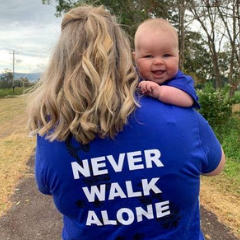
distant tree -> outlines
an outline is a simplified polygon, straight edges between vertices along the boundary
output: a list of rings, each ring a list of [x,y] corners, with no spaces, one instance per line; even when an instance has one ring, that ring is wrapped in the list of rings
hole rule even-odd
[[[32,85],[32,84],[27,77],[22,77],[18,80],[21,87],[28,87]]]
[[[5,69],[2,73],[1,77],[0,78],[0,88],[11,88],[13,84],[12,83],[13,74],[11,70],[7,69]]]

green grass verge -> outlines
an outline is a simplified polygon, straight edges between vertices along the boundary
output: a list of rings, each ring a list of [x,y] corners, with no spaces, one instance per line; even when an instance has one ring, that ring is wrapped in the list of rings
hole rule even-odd
[[[240,194],[240,163],[235,161],[229,160],[227,159],[224,171],[224,174],[228,180],[230,180],[232,187],[235,189],[236,193]]]
[[[16,87],[14,90],[14,93],[12,88],[4,89],[0,89],[0,98],[10,97],[14,97],[15,96],[24,94],[24,92],[25,92],[27,88],[20,87]]]

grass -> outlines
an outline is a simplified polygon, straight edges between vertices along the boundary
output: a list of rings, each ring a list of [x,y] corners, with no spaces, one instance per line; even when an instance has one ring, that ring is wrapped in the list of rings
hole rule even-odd
[[[205,208],[214,213],[218,216],[218,220],[223,223],[227,226],[231,228],[233,233],[239,237],[240,237],[240,206],[239,202],[240,196],[240,166],[239,162],[231,161],[232,160],[227,160],[224,171],[220,175],[213,177],[202,177],[201,182],[201,188],[200,199],[201,203]]]
[[[27,88],[19,87],[15,87],[14,92],[13,93],[13,89],[11,88],[4,89],[0,89],[0,98],[11,97],[15,97],[19,95],[22,95]]]
[[[20,96],[13,98],[8,98],[0,99],[0,165],[0,177],[1,181],[0,188],[1,195],[0,196],[0,216],[4,214],[11,206],[12,204],[9,200],[11,196],[14,192],[17,184],[20,178],[23,177],[26,172],[27,168],[26,163],[31,155],[34,149],[35,143],[35,139],[28,137],[28,132],[26,123],[27,121],[27,117],[25,113],[26,103],[24,98]]]
[[[222,145],[224,150],[227,157],[225,166],[224,170],[220,175],[213,177],[202,177],[201,186],[201,192],[200,197],[201,203],[205,208],[214,213],[218,216],[218,220],[226,225],[232,229],[234,234],[240,237],[240,206],[239,202],[240,196],[240,157],[239,142],[240,138],[239,134],[240,118],[239,119],[240,108],[239,104],[235,104],[232,109],[234,113],[234,117],[228,125],[222,126],[226,129],[219,129],[224,130],[224,134],[222,140]]]
[[[238,191],[240,194],[240,163],[230,160],[228,160],[226,164],[224,172],[226,176],[230,180],[234,183],[236,182],[238,186]]]

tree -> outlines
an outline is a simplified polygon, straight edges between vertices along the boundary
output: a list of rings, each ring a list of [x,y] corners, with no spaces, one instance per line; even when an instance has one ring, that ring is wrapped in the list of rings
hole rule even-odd
[[[0,88],[12,88],[12,82],[13,74],[11,70],[9,69],[5,69],[2,74],[0,80]]]
[[[56,16],[61,16],[61,14],[67,12],[70,8],[78,6],[85,3],[97,5],[103,5],[109,9],[112,14],[116,15],[119,19],[122,26],[132,39],[138,25],[144,20],[150,17],[158,17],[160,16],[166,19],[169,15],[169,10],[172,3],[170,5],[169,1],[163,0],[162,1],[156,0],[120,0],[122,1],[116,0],[55,0],[56,4]],[[51,4],[54,0],[42,0],[43,4]]]
[[[239,43],[240,25],[240,11],[239,0],[230,0],[226,1],[216,0],[198,0],[193,1],[188,1],[189,10],[190,10],[194,17],[200,24],[205,35],[207,44],[211,57],[213,63],[214,75],[217,88],[221,88],[223,84],[223,80],[227,78],[231,86],[229,93],[229,96],[232,97],[236,89],[240,82],[240,47]]]
[[[180,57],[179,62],[179,66],[182,71],[184,71],[184,64],[185,60],[184,56],[185,42],[185,25],[184,27],[185,20],[184,18],[185,14],[185,9],[186,11],[185,4],[185,0],[180,0],[179,3],[179,36],[179,55]]]
[[[27,77],[22,77],[18,80],[16,80],[20,83],[18,83],[20,87],[24,87],[22,88],[27,87],[28,87],[32,85],[33,85],[29,80]]]
[[[232,51],[226,51],[228,52],[230,57],[229,60],[230,65],[229,69],[228,78],[230,85],[230,87],[229,96],[232,97],[237,88],[237,87],[240,82],[240,69],[239,71],[240,63],[240,40],[239,42],[240,34],[240,0],[235,0],[237,1],[227,1],[220,5],[217,5],[218,12],[224,27],[226,30],[226,35],[225,35],[228,39],[229,44],[227,44],[229,50],[229,46],[231,50]]]
[[[193,77],[195,81],[196,86],[200,88],[204,85],[207,81],[214,82],[214,78],[212,77],[213,67],[213,63],[212,63],[210,54],[207,48],[206,43],[199,32],[195,32],[188,30],[187,29],[185,36],[184,64],[184,68],[185,72]]]
[[[220,73],[218,60],[218,56],[220,49],[221,44],[222,36],[218,36],[217,33],[216,29],[219,29],[218,21],[216,20],[217,18],[217,13],[216,9],[214,5],[211,5],[209,0],[205,0],[207,1],[192,1],[190,5],[189,4],[189,8],[194,17],[200,24],[206,36],[206,40],[211,56],[213,62],[214,70],[216,85],[217,88],[221,88],[222,86],[220,78]]]
[[[220,72],[219,59],[220,59],[219,48],[217,49],[215,33],[211,31],[216,27],[216,10],[212,11],[210,7],[208,11],[201,5],[203,1],[197,1],[197,5],[196,1],[182,0],[179,1],[175,0],[171,1],[159,0],[124,0],[120,1],[116,0],[67,0],[54,0],[57,4],[56,9],[58,16],[69,10],[72,7],[85,3],[104,5],[115,15],[119,17],[120,22],[132,40],[137,27],[144,19],[151,17],[162,17],[170,21],[176,29],[178,29],[179,36],[180,58],[180,69],[196,77],[195,80],[199,83],[203,84],[207,80],[216,82],[216,87],[221,87],[222,84]],[[195,18],[202,23],[202,27],[206,32],[206,39],[203,38],[204,34],[200,32],[194,32],[190,25]],[[41,0],[46,4],[50,4],[52,0]],[[212,27],[209,32],[208,24],[210,22]]]

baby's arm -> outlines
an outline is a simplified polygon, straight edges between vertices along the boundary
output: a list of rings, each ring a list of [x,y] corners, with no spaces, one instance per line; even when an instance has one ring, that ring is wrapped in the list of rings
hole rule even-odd
[[[158,99],[159,100],[165,103],[172,104],[177,106],[186,107],[190,107],[192,106],[194,101],[193,101],[192,97],[185,92],[181,90],[174,87],[168,86],[161,86],[154,82],[150,81],[141,81],[139,84],[140,90],[141,88],[142,93]]]

